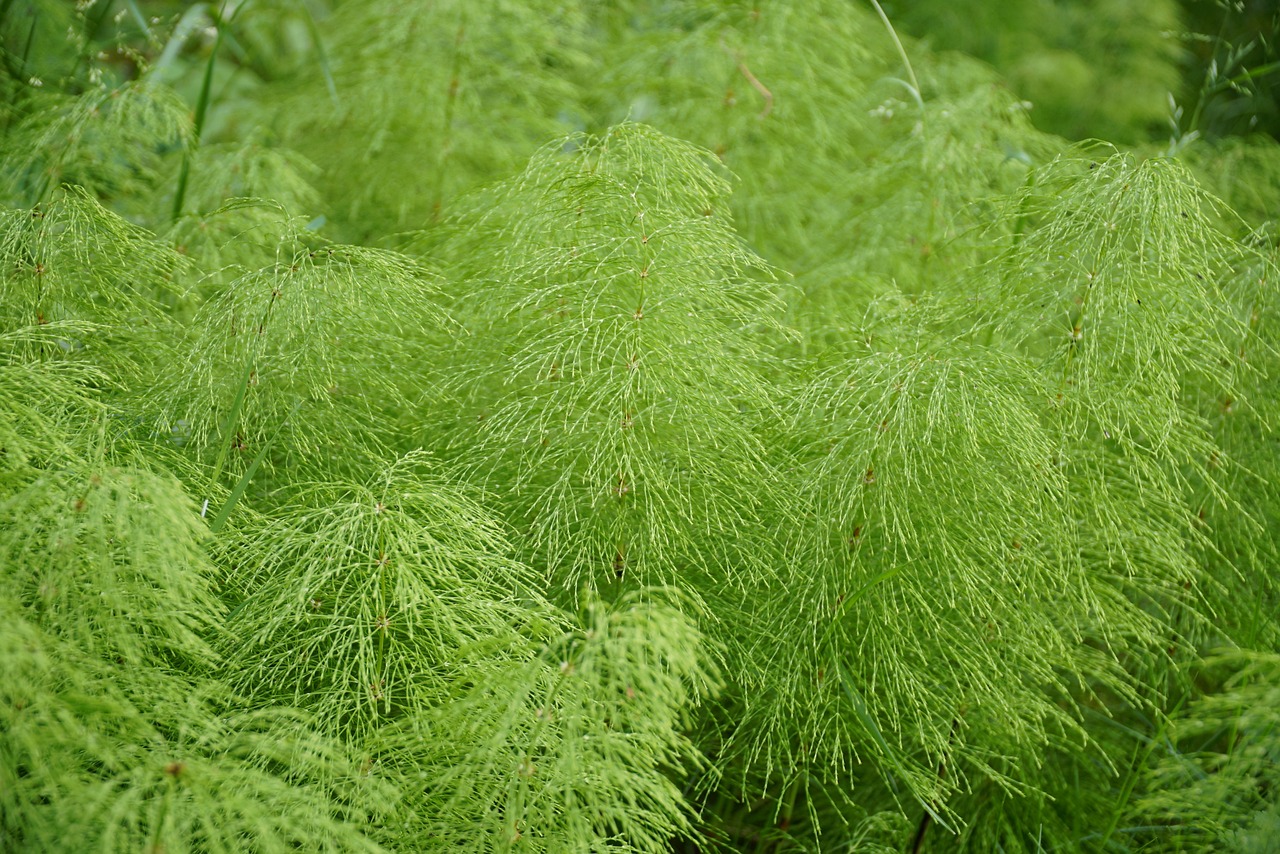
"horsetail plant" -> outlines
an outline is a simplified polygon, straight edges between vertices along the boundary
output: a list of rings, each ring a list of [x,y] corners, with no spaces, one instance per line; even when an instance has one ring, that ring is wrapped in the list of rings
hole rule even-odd
[[[1276,534],[1276,143],[1241,139],[1215,146],[1191,133],[1129,149],[1050,136],[1073,99],[1035,104],[992,69],[911,38],[918,10],[834,2],[396,4],[385,0],[211,5],[0,3],[0,848],[6,850],[643,852],[1265,850],[1275,832]],[[1099,106],[1098,119],[1140,136],[1170,69],[1162,35],[1142,30],[1133,99]],[[1040,22],[1011,11],[998,32],[1037,38],[1088,13],[1092,29],[1123,14],[1107,4],[1063,2]],[[1008,72],[1050,100],[1055,90],[1024,54]],[[1076,74],[1080,53],[1044,55]],[[1140,20],[1172,20],[1165,1]]]

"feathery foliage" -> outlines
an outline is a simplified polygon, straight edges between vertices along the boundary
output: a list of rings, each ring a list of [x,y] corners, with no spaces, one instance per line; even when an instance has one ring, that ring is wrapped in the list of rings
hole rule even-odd
[[[285,84],[267,123],[286,143],[314,160],[322,170],[321,188],[340,212],[345,227],[355,239],[418,227],[438,216],[447,200],[485,180],[514,170],[548,138],[564,131],[561,115],[575,113],[573,90],[563,76],[588,62],[579,38],[583,4],[552,2],[497,2],[477,6],[464,0],[408,5],[388,0],[363,0],[338,6],[330,23],[327,49],[338,83],[336,104],[322,96],[326,82],[313,75]]]
[[[1196,701],[1173,721],[1171,751],[1150,763],[1148,785],[1151,793],[1135,805],[1135,813],[1151,822],[1168,826],[1152,832],[1153,850],[1174,850],[1203,846],[1243,852],[1263,851],[1273,843],[1278,816],[1276,804],[1269,794],[1275,790],[1280,746],[1280,678],[1275,654],[1235,652],[1205,662],[1207,668],[1228,671],[1220,689]]]
[[[282,456],[301,455],[324,472],[385,447],[385,414],[405,405],[416,384],[396,366],[419,361],[418,330],[444,321],[432,298],[431,276],[417,260],[384,250],[332,244],[314,237],[294,223],[267,218],[263,228],[251,218],[244,231],[218,250],[233,264],[246,256],[250,263],[219,275],[223,280],[199,307],[189,326],[186,360],[169,365],[161,380],[163,408],[157,414],[162,429],[175,435],[195,452],[213,456],[216,474],[228,460],[246,460],[270,445]],[[233,216],[238,224],[246,205],[234,205],[217,213]],[[328,426],[320,435],[312,428],[321,422]],[[262,240],[278,239],[274,246],[262,246]]]
[[[1278,530],[1276,141],[1220,135],[1227,87],[1255,97],[1272,71],[1229,17],[1214,45],[1225,64],[1179,86],[1176,3],[949,4],[970,25],[938,31],[940,3],[765,2],[407,4],[376,0],[204,4],[41,1],[0,4],[0,848],[124,851],[816,851],[1267,850],[1277,829]]]
[[[509,549],[497,527],[478,506],[432,474],[421,454],[398,460],[365,485],[339,483],[294,487],[291,501],[278,508],[278,517],[237,535],[228,554],[237,569],[228,586],[240,600],[227,624],[232,640],[228,655],[229,680],[247,696],[315,709],[319,720],[359,744],[388,720],[424,710],[439,702],[465,662],[467,647],[511,632],[532,600],[534,586],[527,570],[503,556]]]
[[[506,481],[499,494],[516,524],[523,527],[530,558],[567,589],[678,583],[685,590],[744,584],[741,576],[770,572],[766,555],[744,549],[758,525],[758,508],[775,500],[767,490],[771,475],[751,426],[769,405],[768,389],[757,367],[764,355],[756,342],[766,327],[777,329],[780,301],[766,266],[732,233],[725,204],[729,185],[709,166],[704,153],[639,126],[622,125],[599,139],[570,139],[542,151],[523,174],[475,204],[481,213],[458,220],[465,264],[474,264],[476,240],[508,246],[498,265],[488,269],[456,268],[463,295],[457,311],[473,334],[459,349],[458,394],[480,410],[477,427],[458,438],[478,479]],[[502,219],[483,213],[490,208],[510,213]]]
[[[40,632],[7,597],[0,639],[0,721],[4,723],[0,744],[4,842],[9,850],[53,850],[70,846],[103,851],[176,850],[282,852],[302,848],[318,851],[378,851],[359,827],[383,793],[361,781],[342,744],[325,741],[307,731],[307,718],[279,710],[254,714],[230,711],[222,689],[156,669],[86,660],[75,645]]]
[[[0,242],[0,264],[4,264],[0,284],[6,330],[61,321],[99,322],[103,332],[118,335],[129,330],[136,334],[165,322],[157,301],[169,288],[181,259],[142,230],[102,206],[81,186],[59,191],[47,204],[3,211]],[[110,348],[99,357],[106,360],[116,355]],[[68,345],[78,347],[90,346],[88,340]]]
[[[613,606],[592,600],[578,617],[538,647],[524,644],[506,652],[505,660],[487,662],[445,703],[411,721],[392,741],[409,778],[426,784],[409,825],[411,835],[427,840],[429,848],[470,851],[658,851],[677,838],[691,836],[693,827],[688,804],[672,774],[698,765],[700,755],[684,733],[692,707],[716,687],[716,677],[706,662],[706,641],[675,595],[658,590],[626,596]]]

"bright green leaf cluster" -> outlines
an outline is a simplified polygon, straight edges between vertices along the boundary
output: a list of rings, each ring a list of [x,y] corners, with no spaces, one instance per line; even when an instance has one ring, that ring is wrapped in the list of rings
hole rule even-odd
[[[970,57],[932,52],[897,29],[894,4],[834,2],[404,4],[351,1],[214,5],[0,4],[0,720],[0,847],[121,851],[638,851],[1264,849],[1275,824],[1276,496],[1277,273],[1271,144],[1204,147],[1188,132],[1161,151],[1072,144],[1036,129],[1040,108]],[[1132,100],[1097,105],[1106,121],[1148,121],[1147,91],[1169,68],[1150,28],[1116,35],[1138,45]],[[1019,58],[1015,80],[1067,85],[1080,65],[1049,51]],[[1106,3],[1058,9],[1082,32],[1130,18]],[[1064,20],[1018,9],[1001,26],[1046,34]],[[1221,166],[1253,177],[1248,191],[1196,178]]]

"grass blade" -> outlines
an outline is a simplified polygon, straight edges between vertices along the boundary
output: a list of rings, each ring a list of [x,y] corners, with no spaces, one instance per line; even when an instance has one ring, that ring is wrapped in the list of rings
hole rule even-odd
[[[246,490],[249,483],[252,479],[266,455],[288,422],[301,406],[300,400],[285,418],[272,436],[264,443],[234,488],[217,516],[210,524],[210,530],[215,533],[220,531],[234,508]]]
[[[189,178],[191,162],[194,153],[199,147],[203,128],[211,99],[211,93],[214,70],[228,21],[220,13],[214,17],[217,34],[205,68],[195,110],[193,131],[191,144],[184,153],[174,200],[172,218],[175,222],[181,217]]]
[[[250,363],[245,370],[245,374],[227,417],[223,441],[218,454],[210,480],[210,492],[220,477],[235,434],[234,430],[246,397],[253,371],[253,367]],[[208,500],[206,498],[205,507],[207,509]]]

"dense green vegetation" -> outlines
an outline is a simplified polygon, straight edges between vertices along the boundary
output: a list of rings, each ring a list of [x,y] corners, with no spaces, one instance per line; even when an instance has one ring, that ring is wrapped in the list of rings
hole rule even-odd
[[[1280,469],[1276,383],[1280,367],[1280,156],[1273,93],[1280,18],[1250,3],[751,2],[270,0],[219,3],[0,1],[0,850],[125,852],[428,851],[1267,851],[1280,839]]]

